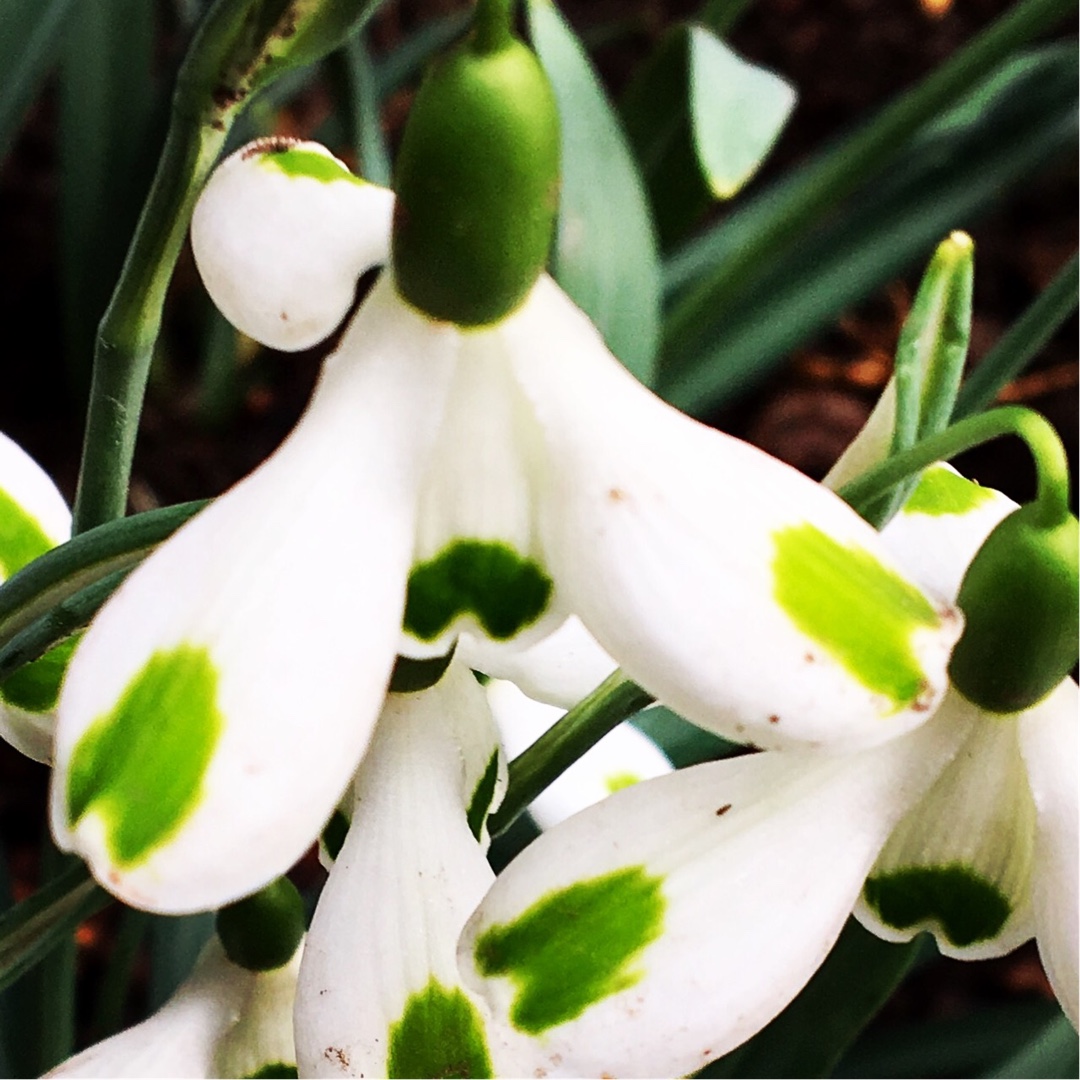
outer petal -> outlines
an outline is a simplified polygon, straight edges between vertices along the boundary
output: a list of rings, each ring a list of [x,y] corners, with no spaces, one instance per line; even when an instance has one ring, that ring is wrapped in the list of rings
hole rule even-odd
[[[1016,720],[986,715],[953,691],[942,706],[935,721],[970,731],[959,752],[924,797],[893,833],[871,872],[856,913],[865,926],[888,941],[907,941],[922,929],[932,930],[943,954],[963,959],[981,959],[1005,954],[1032,936],[1031,875],[1035,844],[1035,812],[1019,747]]]
[[[93,1046],[57,1067],[48,1076],[117,1077],[248,1077],[267,1066],[294,1066],[291,1025],[292,1005],[301,952],[283,968],[263,973],[249,972],[228,960],[216,939],[206,947],[192,975],[157,1013],[142,1023]]]
[[[505,1023],[533,1037],[549,1076],[684,1076],[741,1043],[778,1013],[806,982],[835,941],[884,838],[956,746],[954,733],[933,723],[882,747],[847,757],[804,751],[756,755],[693,767],[621,791],[542,835],[504,871],[466,928],[458,955],[462,968]]]
[[[71,516],[65,501],[49,477],[32,458],[8,437],[0,434],[0,581],[5,580],[37,557],[70,538]],[[24,754],[44,763],[50,761],[55,720],[53,710],[69,652],[68,648],[60,646],[0,684],[0,737]]]
[[[959,618],[947,608],[938,610],[893,567],[873,530],[830,492],[752,447],[691,421],[647,392],[608,353],[594,328],[549,279],[542,279],[524,308],[500,327],[521,386],[532,404],[548,460],[541,496],[545,551],[565,601],[629,675],[686,718],[732,737],[768,746],[800,741],[850,747],[880,742],[922,722],[944,688],[947,654],[959,631]]]
[[[91,626],[71,666],[60,705],[51,823],[59,845],[83,854],[100,882],[133,906],[175,913],[214,907],[256,889],[287,869],[315,837],[345,787],[369,739],[395,651],[412,535],[418,480],[453,362],[455,337],[404,309],[387,282],[379,284],[326,367],[311,407],[275,456],[181,530],[132,575]]]
[[[581,810],[617,791],[643,780],[667,774],[673,770],[670,762],[652,740],[631,725],[624,723],[613,729],[576,761],[530,804],[529,812],[541,828],[550,828]],[[512,758],[521,753],[563,715],[563,710],[530,699],[512,683],[497,679],[486,687],[488,700],[497,723],[507,755]]]
[[[1077,685],[1068,679],[1053,694],[1019,718],[1021,747],[1027,767],[1037,813],[1035,862],[1033,886],[1034,914],[1040,954],[1058,999],[1074,1026],[1080,1026],[1078,1003],[1078,952],[1078,891],[1080,838],[1078,834],[1078,788]]]
[[[454,955],[461,927],[494,878],[467,818],[476,825],[479,812],[468,812],[482,793],[483,761],[497,761],[498,743],[482,690],[465,667],[454,664],[437,687],[423,693],[389,696],[371,749],[357,776],[354,821],[318,904],[301,973],[296,1019],[297,1043],[301,1076],[485,1076],[501,1065],[498,1075],[523,1075],[488,1028],[485,1012],[461,986]]]
[[[522,649],[512,644],[499,644],[480,636],[463,634],[458,646],[457,657],[472,668],[492,677],[513,682],[533,700],[568,709],[585,697],[615,670],[616,664],[587,631],[576,616],[570,616],[557,630],[530,647]]]
[[[528,408],[513,377],[497,332],[481,330],[461,333],[462,353],[422,495],[415,552],[404,622],[401,654],[417,657],[446,655],[461,630],[521,647],[554,631],[565,618],[540,549],[536,528]]]
[[[949,465],[940,463],[927,469],[901,509],[882,530],[882,541],[908,567],[931,595],[954,601],[968,566],[992,529],[1018,505],[995,489],[983,487],[965,478]]]
[[[357,280],[368,268],[387,260],[393,200],[391,192],[361,180],[319,144],[288,139],[260,139],[240,149],[217,168],[196,204],[191,223],[192,247],[202,278],[215,304],[236,327],[262,343],[287,351],[305,349],[326,337],[337,327],[352,305]]]

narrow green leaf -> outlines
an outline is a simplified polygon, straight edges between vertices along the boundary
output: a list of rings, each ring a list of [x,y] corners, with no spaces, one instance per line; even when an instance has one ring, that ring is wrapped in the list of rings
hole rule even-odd
[[[985,356],[963,384],[956,405],[956,418],[962,418],[991,405],[1001,389],[1021,372],[1071,314],[1076,311],[1078,300],[1078,258],[1075,254],[1050,284]]]
[[[157,1010],[167,1001],[191,972],[200,952],[214,932],[215,913],[209,912],[177,917],[152,916],[150,922],[150,975],[147,1007],[149,1013]]]
[[[5,988],[54,948],[83,921],[106,905],[111,898],[93,882],[83,863],[74,863],[60,875],[28,899],[12,907],[0,917],[0,989]]]
[[[165,102],[158,97],[151,73],[156,7],[141,0],[98,0],[77,5],[67,20],[59,84],[60,255],[66,353],[71,387],[82,401],[88,386],[95,334],[132,233],[151,173]]]
[[[65,21],[74,5],[73,0],[5,0],[0,5],[0,152],[0,162],[5,157],[29,107],[59,50]]]
[[[420,74],[427,63],[438,53],[448,46],[466,30],[472,19],[472,11],[461,11],[439,18],[426,20],[417,30],[403,40],[379,65],[376,73],[379,99],[384,99]]]
[[[745,748],[691,723],[664,706],[656,705],[633,716],[630,722],[655,742],[663,751],[676,769],[746,753]]]
[[[1030,1041],[997,1068],[983,1075],[990,1078],[1022,1077],[1027,1078],[1061,1078],[1065,1080],[1077,1076],[1080,1069],[1080,1052],[1075,1029],[1064,1015],[1060,1015],[1051,1021]]]
[[[696,1076],[714,1078],[826,1077],[860,1032],[875,1015],[913,964],[922,945],[919,939],[903,945],[884,942],[862,928],[854,919],[850,919],[828,957],[797,997],[773,1021],[742,1046],[705,1067]]]
[[[377,76],[363,34],[355,34],[342,46],[341,53],[345,68],[348,91],[345,110],[360,174],[370,182],[384,186],[391,186],[391,166],[388,149],[382,132],[380,101]]]
[[[562,127],[562,185],[561,206],[552,261],[553,273],[561,286],[595,323],[614,354],[644,383],[651,383],[659,332],[659,265],[653,228],[643,186],[624,134],[581,45],[550,0],[528,0],[527,11],[533,42],[555,90]]]
[[[797,246],[773,259],[752,293],[737,300],[717,293],[714,307],[702,311],[693,328],[700,338],[694,348],[660,369],[660,393],[682,409],[699,414],[759,382],[793,348],[848,307],[927,256],[935,241],[956,227],[967,227],[1012,186],[1026,181],[1034,170],[1076,145],[1076,55],[1072,46],[1049,46],[1007,64],[998,79],[974,92],[957,110],[947,114],[904,147],[903,161],[885,178],[868,187],[827,225],[801,233]],[[699,244],[690,245],[670,266],[669,282],[675,288],[729,257],[718,249],[735,251],[772,217],[783,190],[764,193]]]

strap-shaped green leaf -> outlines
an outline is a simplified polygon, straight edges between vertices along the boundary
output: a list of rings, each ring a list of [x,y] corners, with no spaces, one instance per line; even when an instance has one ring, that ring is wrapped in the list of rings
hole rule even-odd
[[[558,283],[596,324],[614,354],[644,383],[651,383],[659,331],[659,269],[654,232],[643,184],[622,130],[582,46],[550,0],[529,0],[527,10],[532,40],[555,91],[562,129],[562,194],[552,265]]]

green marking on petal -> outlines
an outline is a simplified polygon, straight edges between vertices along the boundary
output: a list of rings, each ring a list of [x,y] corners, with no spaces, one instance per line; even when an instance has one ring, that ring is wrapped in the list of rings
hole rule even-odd
[[[77,634],[67,639],[47,652],[38,659],[22,667],[0,683],[0,699],[12,706],[36,713],[50,712],[56,705],[61,684],[70,658],[82,634]]]
[[[1011,902],[997,886],[966,865],[957,863],[943,866],[909,867],[872,876],[864,884],[864,898],[885,924],[899,930],[905,930],[932,922],[937,923],[946,939],[958,948],[994,938],[1011,915]]]
[[[926,689],[926,678],[912,647],[912,636],[920,627],[936,627],[940,620],[932,605],[918,589],[884,566],[874,555],[856,545],[844,546],[814,526],[807,524],[785,528],[775,534],[776,554],[773,564],[776,600],[800,630],[817,643],[867,688],[891,699],[899,711],[915,702]]]
[[[484,821],[490,809],[498,776],[499,757],[497,749],[492,754],[474,791],[467,810],[467,822],[474,837],[479,841]]]
[[[298,1070],[295,1064],[290,1065],[282,1062],[273,1062],[262,1066],[256,1071],[248,1074],[243,1080],[296,1080],[298,1076]]]
[[[476,1009],[460,989],[449,990],[433,979],[425,989],[410,996],[400,1020],[390,1026],[386,1076],[390,1078],[482,1078],[495,1076],[487,1047],[482,1020]]]
[[[299,147],[292,147],[286,149],[264,152],[258,159],[260,164],[277,169],[291,177],[304,177],[327,183],[344,180],[362,187],[366,182],[352,173],[339,162],[328,156],[312,150]]]
[[[640,782],[642,778],[635,774],[628,772],[621,772],[608,775],[604,777],[604,785],[607,791],[612,794],[623,789],[631,787]]]
[[[662,878],[649,876],[641,866],[620,870],[558,890],[540,899],[513,922],[491,927],[476,940],[474,952],[478,969],[486,976],[508,975],[519,988],[510,1014],[515,1027],[534,1036],[580,1015],[593,1004],[638,982],[644,973],[630,964],[661,933],[666,901],[661,891]]]
[[[946,468],[940,466],[928,468],[902,508],[903,514],[920,514],[932,516],[964,515],[993,500],[994,493]]]
[[[41,555],[56,546],[46,535],[37,520],[27,513],[20,504],[5,492],[0,491],[0,570],[4,577],[9,577]]]
[[[432,559],[414,567],[409,579],[404,618],[405,629],[420,640],[433,640],[446,630],[458,615],[473,613],[489,637],[498,640],[509,639],[536,620],[544,612],[552,593],[552,581],[535,560],[523,557],[507,544],[495,541],[459,540],[450,544]]]
[[[205,648],[182,645],[172,650],[155,652],[126,688],[111,712],[91,722],[73,750],[67,780],[68,823],[73,828],[87,812],[99,814],[105,826],[108,844],[115,861],[124,867],[139,863],[174,835],[201,798],[202,782],[224,721],[216,703],[218,674]]]

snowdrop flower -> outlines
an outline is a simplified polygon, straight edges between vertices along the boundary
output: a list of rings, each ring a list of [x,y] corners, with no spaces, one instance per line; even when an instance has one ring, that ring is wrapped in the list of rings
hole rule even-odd
[[[541,270],[557,191],[557,144],[549,89],[533,56],[513,38],[477,34],[434,72],[416,102],[399,159],[398,198],[358,179],[321,147],[273,139],[244,147],[218,169],[196,207],[191,233],[196,260],[214,301],[243,332],[276,348],[302,349],[330,335],[349,311],[359,275],[392,256],[392,261],[346,326],[302,420],[272,458],[161,546],[127,581],[90,627],[67,678],[60,707],[51,823],[59,845],[82,854],[101,883],[134,906],[177,913],[222,904],[283,872],[318,834],[366,751],[396,654],[425,661],[446,657],[461,633],[500,648],[533,646],[573,614],[633,680],[691,720],[760,746],[818,742],[847,747],[878,744],[920,724],[938,701],[959,619],[910,583],[866,524],[832,494],[755,449],[696,423],[660,402],[618,365],[593,325]],[[529,93],[483,95],[509,71]],[[527,136],[493,146],[491,130],[521,122]]]
[[[193,972],[167,1003],[150,1018],[93,1046],[58,1066],[49,1076],[80,1077],[167,1077],[198,1078],[296,1075],[292,1015],[302,948],[284,966],[265,972],[250,971],[230,961],[216,936],[205,948]]]
[[[0,434],[0,581],[5,580],[39,556],[68,539],[71,531],[71,514],[64,499],[50,478],[31,457],[7,436]],[[0,684],[0,737],[31,758],[43,762],[51,761],[55,718],[54,711],[61,681],[74,643],[73,639],[52,649],[38,660],[20,669]]]

